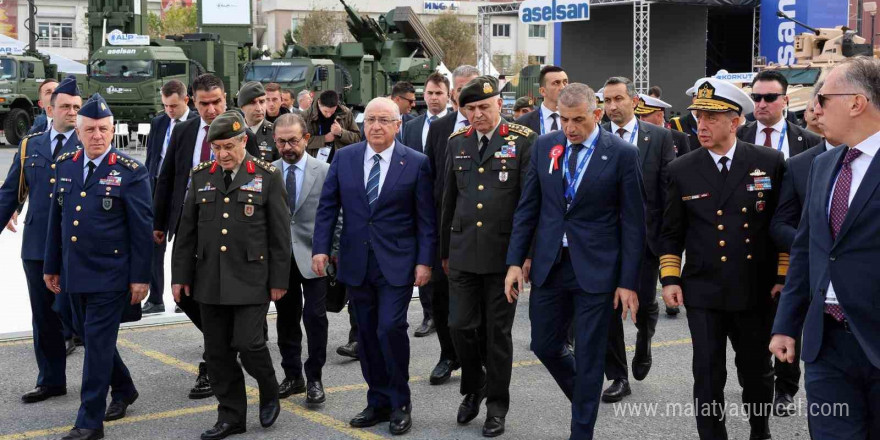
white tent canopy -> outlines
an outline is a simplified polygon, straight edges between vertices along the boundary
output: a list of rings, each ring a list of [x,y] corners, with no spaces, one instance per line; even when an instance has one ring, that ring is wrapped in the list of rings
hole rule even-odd
[[[54,54],[51,51],[44,48],[40,48],[40,51],[49,55],[52,63],[57,65],[60,72],[75,74],[86,74],[86,65],[62,56]],[[19,47],[24,49],[27,43],[25,43],[5,35],[0,34],[0,46],[7,47]]]

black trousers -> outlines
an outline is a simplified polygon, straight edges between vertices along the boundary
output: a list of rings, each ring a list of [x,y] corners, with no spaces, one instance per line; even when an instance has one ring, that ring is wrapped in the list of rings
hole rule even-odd
[[[287,378],[301,377],[303,373],[303,364],[301,359],[303,334],[300,319],[304,325],[308,341],[308,358],[305,364],[305,374],[308,381],[322,380],[322,369],[326,361],[326,353],[328,337],[328,319],[326,313],[327,280],[323,277],[311,279],[305,279],[300,272],[294,259],[292,259],[288,290],[286,295],[280,300],[276,301],[278,344],[282,359],[281,365]]]
[[[419,287],[419,299],[422,306],[423,314],[423,320],[432,319],[433,315],[433,309],[432,302],[434,286],[430,281],[427,285]]]
[[[167,241],[164,241],[160,244],[153,243],[153,248],[151,268],[150,293],[147,301],[152,304],[163,304],[164,282],[164,258],[167,247]]]
[[[356,342],[357,340],[358,326],[355,313],[355,306],[349,301],[347,309],[349,317],[350,329],[348,339],[348,343]]]
[[[637,331],[636,348],[636,355],[640,357],[645,356],[650,356],[651,351],[650,342],[654,334],[659,315],[659,309],[656,292],[659,268],[659,259],[647,251],[642,262],[638,291],[639,309],[636,315],[636,327]],[[618,308],[613,310],[609,324],[609,341],[606,348],[605,369],[605,375],[608,380],[628,379],[628,371],[624,337],[624,329],[620,305]]]
[[[236,356],[241,358],[241,364],[248,373],[258,381],[261,402],[265,402],[278,398],[278,384],[264,333],[269,304],[247,305],[214,305],[201,303],[200,307],[204,328],[205,353],[211,385],[218,402],[218,421],[233,424],[246,424],[247,400],[244,377]]]
[[[726,344],[728,337],[735,352],[735,363],[743,391],[742,400],[750,414],[749,421],[753,428],[766,427],[773,398],[773,375],[768,348],[770,337],[770,329],[763,310],[725,311],[688,307],[688,323],[693,343],[693,364],[695,411],[699,436],[704,440],[723,440],[728,438],[725,427],[726,413],[721,409],[724,402],[724,388],[727,380],[726,359]]]
[[[456,353],[462,366],[461,395],[477,393],[485,383],[487,391],[487,417],[505,417],[508,411],[510,398],[509,393],[513,356],[513,348],[511,331],[515,315],[516,303],[508,304],[504,291],[504,273],[488,274],[478,274],[450,269],[449,279],[450,289],[450,303],[449,323]],[[485,375],[482,369],[484,362],[486,369]]]
[[[448,360],[457,361],[456,353],[449,325],[450,301],[450,292],[449,281],[444,273],[438,276],[434,276],[432,280],[429,284],[432,288],[432,313],[437,335],[441,350],[440,355],[440,360]]]

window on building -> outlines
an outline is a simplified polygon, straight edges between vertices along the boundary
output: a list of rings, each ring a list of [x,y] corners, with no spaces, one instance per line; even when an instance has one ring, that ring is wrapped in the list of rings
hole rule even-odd
[[[510,24],[492,24],[492,37],[510,37]]]
[[[73,23],[49,22],[38,22],[37,30],[40,37],[38,44],[39,47],[73,47],[74,43],[73,34]]]
[[[546,25],[529,25],[528,30],[528,36],[531,38],[546,38]]]
[[[529,54],[528,60],[529,64],[535,64],[539,65],[546,64],[546,56],[530,55]]]

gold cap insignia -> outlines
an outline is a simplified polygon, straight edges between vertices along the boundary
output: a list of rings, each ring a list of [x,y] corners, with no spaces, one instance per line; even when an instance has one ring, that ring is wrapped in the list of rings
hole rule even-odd
[[[492,85],[489,82],[485,82],[483,85],[483,92],[484,94],[488,94],[493,93],[493,89]]]
[[[100,103],[101,109],[103,111],[107,110],[106,109],[106,105],[104,103]]]
[[[697,97],[699,99],[712,99],[715,91],[714,87],[708,81],[698,88]]]
[[[241,124],[237,121],[234,121],[232,125],[232,129],[235,131],[237,131],[241,128]]]

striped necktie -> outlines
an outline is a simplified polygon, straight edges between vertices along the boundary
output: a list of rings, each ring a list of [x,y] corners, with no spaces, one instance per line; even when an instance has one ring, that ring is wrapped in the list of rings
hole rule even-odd
[[[380,170],[380,163],[381,157],[379,154],[375,154],[372,158],[374,162],[370,170],[367,186],[367,195],[371,211],[375,205],[375,203],[379,196]]]

